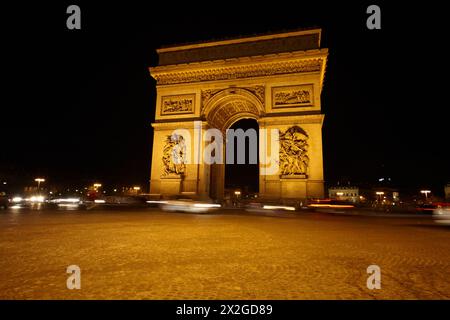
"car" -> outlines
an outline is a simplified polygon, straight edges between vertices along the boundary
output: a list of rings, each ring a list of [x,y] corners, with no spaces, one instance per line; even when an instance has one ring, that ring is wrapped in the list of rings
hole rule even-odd
[[[205,201],[200,201],[196,199],[181,195],[167,200],[161,201],[160,207],[163,211],[172,212],[176,212],[199,213],[206,213],[212,210],[218,209],[222,205],[203,200]]]
[[[0,210],[3,209],[7,209],[9,205],[9,202],[8,197],[7,197],[5,192],[0,192]]]
[[[446,203],[448,204],[441,205],[437,205],[437,207],[433,212],[433,217],[435,222],[440,224],[449,225],[450,225],[450,203]]]
[[[417,207],[416,206],[416,211],[422,213],[430,213],[430,214],[434,212],[438,207],[436,204],[428,203],[424,203],[426,204],[422,204]]]
[[[315,199],[317,200],[312,200],[308,206],[309,209],[312,209],[318,212],[338,213],[353,209],[356,208],[354,204],[348,201],[341,200],[335,199]]]
[[[296,211],[296,208],[295,204],[287,205],[282,203],[274,202],[251,202],[245,205],[245,211],[252,212],[260,213],[271,212],[275,213],[280,212],[292,212]]]

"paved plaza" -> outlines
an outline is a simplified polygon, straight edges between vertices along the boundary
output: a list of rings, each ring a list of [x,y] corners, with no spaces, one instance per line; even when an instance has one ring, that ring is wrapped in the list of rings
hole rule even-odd
[[[273,217],[238,214],[227,211],[207,215],[163,213],[157,210],[137,211],[39,211],[17,212],[8,211],[0,213],[0,299],[444,299],[450,299],[450,227],[435,225],[431,218],[402,218],[343,216],[314,213],[305,213],[290,217]],[[374,263],[381,268],[381,290],[369,290],[366,285],[368,276],[366,268]],[[66,267],[77,264],[81,269],[81,290],[68,290]]]

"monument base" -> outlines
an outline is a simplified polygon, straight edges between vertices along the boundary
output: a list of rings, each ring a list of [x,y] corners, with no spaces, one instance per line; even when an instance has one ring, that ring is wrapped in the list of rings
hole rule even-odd
[[[164,195],[175,195],[180,194],[181,190],[181,185],[183,177],[182,176],[173,174],[174,175],[168,175],[161,177],[160,184],[160,193]]]
[[[281,189],[281,194],[282,198],[287,199],[307,199],[307,179],[306,175],[283,175],[280,177]]]

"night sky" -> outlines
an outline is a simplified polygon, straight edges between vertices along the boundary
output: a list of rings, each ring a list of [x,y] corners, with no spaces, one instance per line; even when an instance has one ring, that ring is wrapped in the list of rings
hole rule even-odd
[[[261,1],[252,3],[211,1],[207,3],[183,2],[168,2],[159,5],[150,0],[146,6],[128,1],[114,3],[62,2],[52,4],[33,3],[2,6],[2,69],[3,85],[0,118],[0,177],[17,184],[32,182],[36,176],[45,176],[50,183],[70,185],[98,181],[108,184],[147,185],[150,170],[152,133],[150,125],[154,118],[155,98],[155,84],[147,69],[157,64],[156,50],[159,46],[313,27],[322,27],[322,47],[329,47],[329,59],[322,97],[322,111],[326,114],[323,130],[325,177],[328,182],[371,183],[382,177],[390,177],[397,187],[431,187],[442,194],[445,182],[450,181],[449,148],[448,102],[438,98],[446,93],[447,74],[444,69],[448,54],[441,44],[449,37],[443,34],[445,19],[439,16],[444,10],[435,5],[413,6],[409,2],[399,3],[397,7],[379,2],[341,3],[318,1],[311,5],[304,1],[266,3]],[[373,3],[379,4],[382,11],[382,30],[366,29],[366,7]],[[82,30],[66,29],[66,7],[71,4],[79,4],[82,12]]]

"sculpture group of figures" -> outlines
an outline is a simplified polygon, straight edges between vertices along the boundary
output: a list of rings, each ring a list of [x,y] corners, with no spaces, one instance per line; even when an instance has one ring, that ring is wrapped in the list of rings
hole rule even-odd
[[[306,175],[309,162],[309,158],[307,154],[308,143],[307,142],[308,136],[304,130],[297,126],[293,126],[285,131],[284,133],[280,133],[280,175]]]
[[[169,100],[163,101],[163,112],[165,113],[180,112],[185,112],[192,111],[193,101],[192,99],[176,99],[172,100]]]
[[[186,164],[186,145],[183,136],[179,135],[170,135],[166,137],[165,145],[163,151],[163,155],[162,159],[164,167],[164,175],[176,174],[177,175],[183,174],[185,172]]]
[[[304,130],[297,126],[293,126],[280,135],[279,139],[280,145],[279,157],[280,165],[280,175],[306,175],[309,163],[309,158],[307,154],[308,142],[307,143],[308,136]],[[164,175],[172,175],[170,174],[180,175],[185,173],[186,163],[186,146],[184,136],[173,134],[175,135],[168,135],[165,142],[162,159],[164,167]]]
[[[310,92],[307,90],[294,90],[296,91],[288,92],[284,91],[276,93],[275,96],[275,105],[279,105],[300,104],[311,103]]]

